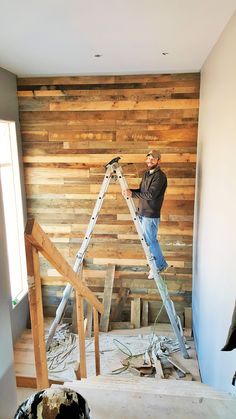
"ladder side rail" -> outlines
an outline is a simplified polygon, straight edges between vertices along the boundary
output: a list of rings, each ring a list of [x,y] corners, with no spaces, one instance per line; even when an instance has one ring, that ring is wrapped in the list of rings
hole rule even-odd
[[[93,230],[97,220],[98,216],[100,210],[108,187],[110,182],[111,167],[109,166],[106,171],[104,177],[103,182],[100,189],[99,194],[94,207],[93,212],[88,225],[85,236],[76,257],[75,263],[73,268],[74,272],[78,273],[81,267],[84,257],[84,256],[89,244]],[[69,282],[65,288],[63,292],[62,299],[56,311],[56,315],[50,327],[47,339],[46,348],[48,350],[52,341],[54,334],[55,336],[56,329],[62,318],[66,308],[67,303],[73,288]]]
[[[67,283],[67,284],[63,292],[62,299],[58,307],[57,306],[56,314],[55,318],[52,323],[49,330],[46,345],[46,350],[50,349],[49,348],[56,331],[56,329],[62,318],[66,308],[66,306],[72,290],[72,287],[70,283]]]
[[[78,272],[85,253],[89,245],[92,233],[94,228],[97,221],[98,216],[104,200],[105,195],[111,179],[110,176],[111,171],[110,167],[108,167],[105,174],[98,196],[87,228],[83,241],[79,250],[77,253],[75,263],[73,269],[76,272]]]
[[[166,286],[163,280],[159,274],[156,267],[155,260],[144,238],[142,227],[138,217],[136,214],[136,208],[133,199],[127,197],[126,200],[129,209],[134,223],[140,240],[146,256],[149,265],[152,270],[154,275],[154,279],[164,304],[172,326],[174,330],[179,343],[180,347],[182,353],[185,358],[189,358],[189,355],[186,349],[183,336],[181,332],[177,314],[176,314],[174,305],[170,297]],[[126,180],[123,175],[122,168],[116,164],[114,164],[113,167],[114,172],[117,173],[119,182],[122,190],[125,189],[129,189]]]

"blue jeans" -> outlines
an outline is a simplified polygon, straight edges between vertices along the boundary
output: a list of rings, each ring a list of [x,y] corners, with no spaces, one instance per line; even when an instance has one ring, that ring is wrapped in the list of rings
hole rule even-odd
[[[154,257],[157,268],[160,271],[166,268],[167,267],[167,263],[163,255],[161,250],[160,245],[157,239],[158,227],[160,222],[160,218],[152,218],[141,216],[139,216],[139,220],[140,220],[144,236],[144,238],[146,242],[149,247],[150,251]]]

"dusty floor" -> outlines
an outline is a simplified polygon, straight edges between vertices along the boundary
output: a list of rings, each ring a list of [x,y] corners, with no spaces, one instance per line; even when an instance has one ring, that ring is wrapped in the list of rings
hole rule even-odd
[[[122,362],[130,353],[135,354],[144,353],[153,337],[153,333],[157,336],[164,336],[176,339],[170,324],[158,324],[154,327],[150,326],[138,329],[116,330],[106,333],[100,333],[100,351],[101,375],[112,375],[112,371],[116,370],[122,367]],[[33,347],[31,332],[30,330],[26,330],[18,341],[15,346],[15,368],[17,379],[35,377],[35,373]],[[190,347],[189,351],[190,359],[184,359],[180,352],[174,352],[175,359],[186,369],[190,372],[195,382],[200,380],[199,372],[194,343],[193,338],[187,338],[187,343]],[[50,372],[50,378],[62,381],[70,381],[75,379],[74,372],[74,362],[78,357],[77,347],[66,368],[60,361],[59,366]],[[95,367],[93,339],[86,339],[86,351],[87,373],[88,377],[95,376]],[[36,391],[34,388],[22,388],[18,387],[18,402],[25,400],[29,395]],[[124,377],[133,376],[133,371],[127,370],[118,375]],[[170,374],[169,379],[179,379],[175,374]],[[144,380],[148,379],[144,376]]]

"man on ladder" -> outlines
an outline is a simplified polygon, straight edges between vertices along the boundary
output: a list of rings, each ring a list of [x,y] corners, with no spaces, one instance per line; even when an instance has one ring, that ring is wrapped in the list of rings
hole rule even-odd
[[[150,234],[145,237],[141,222],[143,219],[142,213],[140,213],[141,217],[138,215],[132,198],[132,194],[139,193],[142,200],[145,195],[145,191],[141,185],[139,192],[129,190],[122,169],[119,164],[120,157],[116,157],[109,162],[106,166],[106,170],[96,203],[92,214],[81,246],[77,254],[73,269],[77,274],[81,268],[85,254],[89,244],[93,230],[95,226],[108,187],[111,179],[118,180],[122,191],[126,200],[132,219],[134,223],[146,257],[149,266],[153,274],[153,277],[162,299],[171,323],[177,337],[182,354],[186,358],[190,358],[186,349],[181,323],[175,311],[174,305],[170,297],[166,286],[160,275],[160,271],[164,269],[168,266],[162,254],[162,260],[159,252],[156,256],[152,252],[148,243]],[[159,179],[160,186],[158,195],[152,192],[155,188],[155,182],[153,188],[151,180],[149,190],[146,191],[146,200],[151,202],[153,200],[154,205],[158,204],[160,209],[162,204],[167,183],[165,175],[158,166],[161,154],[153,151],[147,158],[148,166],[152,167],[152,162],[154,165],[154,172],[151,167],[150,180]],[[68,283],[64,290],[62,300],[56,312],[56,316],[50,328],[47,343],[48,350],[57,326],[61,320],[72,289],[71,285]],[[151,236],[156,238],[158,222],[152,228],[152,232]],[[160,215],[154,209],[153,215]],[[157,246],[153,238],[152,242],[154,247]],[[146,218],[159,218],[157,217],[148,217],[144,214]]]
[[[124,197],[132,198],[139,198],[139,203],[137,211],[142,228],[145,240],[155,260],[155,262],[158,272],[162,272],[167,269],[168,265],[164,257],[159,243],[157,239],[158,228],[160,221],[160,213],[164,198],[165,191],[167,186],[167,177],[160,167],[160,163],[161,155],[159,150],[151,150],[146,157],[147,169],[144,173],[139,189],[129,189],[123,190]],[[155,277],[151,269],[148,276],[149,280]]]

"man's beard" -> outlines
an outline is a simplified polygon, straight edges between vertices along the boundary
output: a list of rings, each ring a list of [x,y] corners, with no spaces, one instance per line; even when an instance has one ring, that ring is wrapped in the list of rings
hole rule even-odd
[[[151,165],[147,165],[148,169],[148,170],[152,170],[156,168],[158,166],[158,162],[157,164],[154,164],[150,166]]]

